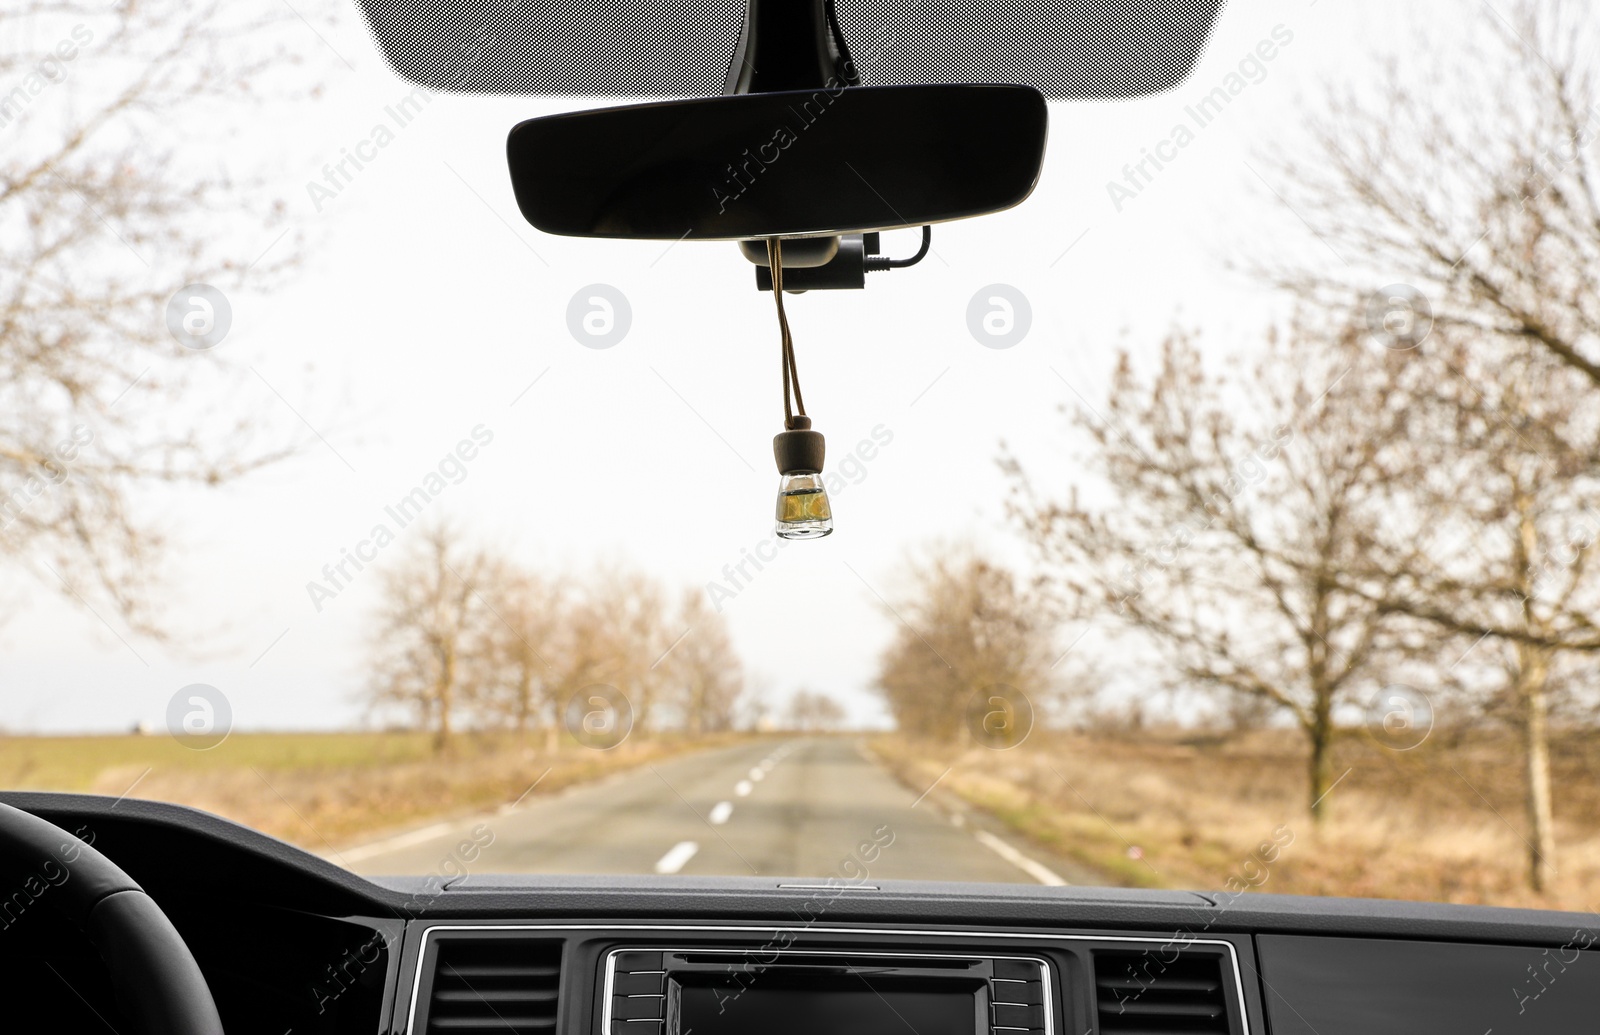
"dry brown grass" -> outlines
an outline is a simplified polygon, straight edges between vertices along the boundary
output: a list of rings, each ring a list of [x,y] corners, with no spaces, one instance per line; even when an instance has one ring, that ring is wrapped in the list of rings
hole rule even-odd
[[[1216,890],[1245,888],[1282,893],[1415,899],[1593,911],[1600,897],[1600,736],[1564,737],[1554,746],[1557,852],[1555,886],[1539,896],[1527,889],[1523,781],[1512,742],[1483,735],[1449,747],[1438,737],[1409,752],[1388,751],[1361,735],[1346,736],[1337,745],[1335,774],[1345,774],[1326,799],[1329,815],[1319,830],[1309,821],[1303,743],[1290,731],[1265,731],[1228,738],[1156,733],[1136,739],[1036,733],[1022,747],[1004,752],[919,745],[894,737],[881,738],[874,747],[912,786],[927,787],[948,766],[955,766],[938,786],[994,814],[1028,837],[1130,885]],[[1259,846],[1276,838],[1283,846],[1276,854]]]
[[[461,737],[445,757],[435,758],[424,735],[410,733],[236,734],[209,751],[193,751],[164,736],[52,737],[0,737],[0,785],[10,789],[69,790],[168,801],[194,806],[319,852],[428,818],[477,811],[515,800],[537,782],[532,795],[550,794],[568,786],[683,751],[721,744],[719,739],[632,738],[610,751],[590,750],[570,741],[554,752],[542,751],[542,738],[490,737]]]

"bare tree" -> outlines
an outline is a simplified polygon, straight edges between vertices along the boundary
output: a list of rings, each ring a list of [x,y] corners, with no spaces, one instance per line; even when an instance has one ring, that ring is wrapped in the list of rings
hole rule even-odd
[[[430,527],[399,564],[382,573],[382,594],[371,649],[370,691],[375,702],[410,708],[424,728],[432,729],[435,752],[448,750],[461,712],[482,704],[488,687],[484,662],[493,658],[493,617],[482,595],[493,575],[495,564],[485,551],[466,547],[459,532],[447,524]]]
[[[1011,572],[967,550],[936,550],[907,566],[908,586],[890,610],[899,623],[894,639],[879,661],[878,685],[900,729],[917,736],[950,742],[969,737],[972,714],[989,715],[991,697],[1001,702],[993,707],[1014,708],[1023,697],[1031,708],[1043,708],[1051,697],[1050,650],[1053,629]]]
[[[1461,536],[1411,566],[1391,603],[1477,641],[1493,637],[1483,652],[1503,662],[1506,698],[1524,739],[1531,884],[1537,891],[1548,883],[1554,848],[1547,734],[1551,672],[1576,652],[1600,649],[1600,628],[1595,621],[1593,546],[1600,528],[1590,507],[1599,438],[1592,397],[1600,381],[1600,195],[1600,26],[1589,4],[1526,0],[1507,9],[1483,9],[1442,40],[1437,24],[1426,29],[1432,45],[1386,61],[1378,90],[1366,82],[1328,97],[1324,112],[1310,121],[1310,145],[1266,157],[1284,202],[1341,261],[1293,260],[1266,273],[1299,296],[1337,309],[1365,304],[1378,340],[1415,351],[1435,380],[1434,402],[1443,404],[1433,447],[1431,505]],[[1398,571],[1389,559],[1373,556],[1374,565]],[[1374,297],[1373,288],[1402,281]]]
[[[1416,409],[1432,416],[1416,423],[1409,443],[1411,462],[1396,475],[1435,518],[1432,548],[1419,554],[1390,535],[1347,573],[1350,583],[1400,613],[1421,617],[1476,644],[1487,639],[1487,666],[1500,669],[1505,691],[1488,702],[1508,701],[1511,721],[1521,729],[1526,778],[1530,886],[1543,891],[1554,871],[1553,809],[1548,737],[1550,702],[1561,670],[1600,651],[1600,536],[1600,472],[1591,447],[1600,424],[1600,396],[1585,374],[1554,353],[1515,342],[1444,331],[1410,354],[1410,362],[1427,371],[1428,392],[1416,398]]]
[[[585,579],[555,579],[526,570],[495,551],[472,546],[456,527],[442,523],[430,528],[399,564],[385,572],[372,642],[373,672],[368,694],[375,705],[406,707],[433,735],[440,751],[463,724],[522,732],[542,728],[547,752],[559,749],[567,704],[583,690],[602,683],[626,695],[631,712],[631,729],[641,733],[674,725],[694,737],[735,727],[744,687],[742,667],[721,617],[709,612],[702,592],[685,593],[680,609],[669,613],[661,584],[644,574],[612,567]]]
[[[1147,384],[1123,352],[1104,409],[1079,408],[1072,417],[1093,443],[1086,461],[1101,479],[1056,500],[1041,495],[1013,458],[1002,461],[1014,479],[1013,513],[1039,554],[1065,617],[1133,635],[1133,649],[1152,648],[1165,662],[1174,688],[1198,687],[1261,698],[1293,715],[1307,742],[1309,812],[1320,820],[1331,781],[1336,708],[1419,649],[1422,626],[1346,585],[1341,573],[1363,561],[1381,526],[1398,521],[1418,530],[1414,550],[1426,548],[1426,524],[1391,506],[1389,475],[1406,457],[1410,399],[1396,379],[1397,360],[1365,348],[1356,330],[1325,333],[1298,326],[1285,336],[1272,335],[1256,364],[1218,363],[1230,376],[1214,374],[1190,334],[1174,333],[1162,348],[1159,368]],[[1108,500],[1098,507],[1079,502],[1089,492]]]
[[[664,660],[668,679],[673,683],[682,713],[685,732],[693,736],[731,729],[735,722],[744,685],[742,665],[732,645],[725,618],[708,607],[706,594],[689,590],[682,598],[676,620],[686,631]]]
[[[1600,386],[1600,149],[1600,28],[1591,5],[1550,0],[1525,0],[1508,9],[1485,7],[1448,31],[1430,23],[1425,47],[1411,47],[1348,90],[1332,92],[1309,122],[1310,147],[1285,147],[1262,160],[1275,171],[1274,189],[1339,260],[1314,246],[1286,267],[1266,271],[1302,299],[1317,298],[1340,309],[1362,305],[1382,286],[1402,280],[1421,297],[1395,300],[1398,306],[1420,308],[1441,326],[1511,340],[1547,352]]]
[[[770,674],[757,671],[746,674],[743,688],[735,710],[734,727],[741,730],[764,731],[772,729],[776,723],[775,708],[775,682]]]
[[[486,653],[478,662],[485,670],[483,707],[489,717],[521,734],[535,727],[544,731],[547,749],[554,749],[559,742],[560,692],[564,681],[562,616],[568,597],[564,586],[502,559],[492,563],[484,594],[487,617]]]
[[[585,686],[598,683],[614,687],[628,698],[636,731],[650,732],[669,675],[663,663],[675,642],[687,630],[673,627],[668,617],[665,592],[656,581],[639,572],[610,566],[594,574],[582,584],[568,613],[560,683],[562,699]]]
[[[195,283],[268,285],[296,262],[296,240],[280,241],[281,208],[193,142],[222,143],[214,115],[221,97],[236,102],[298,62],[276,37],[284,18],[242,16],[230,5],[120,4],[93,8],[67,0],[27,0],[0,11],[0,297],[0,555],[40,571],[47,584],[80,602],[102,593],[142,632],[158,633],[148,590],[163,539],[134,509],[131,494],[142,483],[165,481],[216,486],[283,455],[254,441],[260,414],[235,398],[241,379],[213,354],[186,351],[171,336],[163,310],[179,287]],[[171,418],[179,401],[193,414],[199,399],[217,400],[215,412],[188,422]]]
[[[824,693],[802,688],[792,693],[784,711],[784,726],[789,729],[804,732],[830,732],[842,729],[848,716],[843,706],[834,698]]]

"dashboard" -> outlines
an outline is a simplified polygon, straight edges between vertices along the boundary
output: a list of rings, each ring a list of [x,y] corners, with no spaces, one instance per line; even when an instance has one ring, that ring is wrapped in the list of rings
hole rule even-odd
[[[1307,1035],[1592,1033],[1600,1016],[1600,926],[1593,915],[1402,902],[1118,889],[741,878],[466,876],[366,879],[256,832],[181,806],[76,795],[8,793],[0,799],[70,830],[120,864],[166,911],[199,962],[229,1033],[407,1035]],[[115,1004],[92,946],[54,914],[48,875],[15,873],[0,859],[0,983],[9,1004],[25,1004],[54,1031],[120,1031]]]

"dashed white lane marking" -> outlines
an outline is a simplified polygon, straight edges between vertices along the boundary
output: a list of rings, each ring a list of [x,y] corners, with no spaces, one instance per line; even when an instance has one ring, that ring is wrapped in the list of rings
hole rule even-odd
[[[766,772],[759,767],[753,767],[748,774],[750,780],[757,781],[764,779]]]
[[[1069,883],[1048,868],[1025,855],[1009,844],[988,832],[979,830],[974,832],[975,838],[982,844],[1032,877],[1042,885],[1053,886],[1064,886]]]
[[[657,874],[676,874],[698,852],[699,844],[693,841],[684,841],[676,844],[656,862],[654,869]]]
[[[720,801],[708,812],[708,820],[713,825],[723,825],[728,821],[733,811],[733,804],[728,801]]]
[[[734,790],[736,795],[742,797],[747,796],[753,791],[753,785],[751,781],[747,780],[740,780],[735,786]]]
[[[413,831],[357,847],[344,850],[340,855],[343,860],[354,861],[427,842],[443,836],[455,829],[455,824],[447,823],[438,823]]]

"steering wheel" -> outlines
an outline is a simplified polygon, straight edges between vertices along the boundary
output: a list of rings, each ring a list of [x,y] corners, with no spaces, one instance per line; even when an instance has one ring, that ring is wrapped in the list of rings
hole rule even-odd
[[[40,817],[0,803],[0,857],[20,863],[49,884],[48,897],[86,933],[107,964],[118,1004],[143,1035],[223,1035],[223,1027],[211,993],[197,962],[170,920],[134,880],[105,856],[75,836]]]

